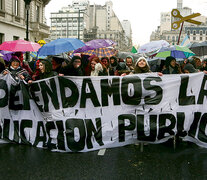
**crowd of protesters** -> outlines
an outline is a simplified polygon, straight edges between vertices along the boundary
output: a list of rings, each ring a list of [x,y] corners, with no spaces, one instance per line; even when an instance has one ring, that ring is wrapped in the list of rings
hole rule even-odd
[[[9,62],[8,61],[4,61],[2,57],[0,57],[0,73],[4,75],[11,73],[11,76],[16,80],[22,79],[28,83],[32,83],[34,81],[52,77],[57,75],[62,76],[123,76],[136,74],[143,73],[150,73],[157,72],[161,76],[164,74],[175,74],[203,72],[207,73],[207,60],[204,59],[203,61],[197,57],[193,57],[190,59],[185,59],[182,61],[177,62],[175,57],[169,56],[164,60],[156,61],[160,63],[150,65],[146,58],[142,57],[135,59],[131,56],[128,56],[124,59],[117,58],[116,56],[108,57],[104,57],[100,58],[94,55],[90,56],[83,55],[79,54],[75,54],[72,58],[64,58],[61,56],[51,56],[45,59],[31,60],[33,61],[29,62],[24,61],[23,54],[22,52],[15,52],[12,56]]]

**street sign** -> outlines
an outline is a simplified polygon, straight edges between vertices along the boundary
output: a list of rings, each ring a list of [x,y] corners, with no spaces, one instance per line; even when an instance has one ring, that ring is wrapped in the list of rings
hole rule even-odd
[[[179,25],[184,22],[184,21],[195,24],[200,25],[201,23],[201,22],[194,20],[192,20],[192,18],[197,17],[201,15],[200,13],[195,13],[184,17],[180,14],[179,10],[175,9],[174,8],[171,12],[171,15],[176,18],[178,18],[181,20],[176,21],[171,24],[171,28],[173,29],[177,29],[181,26]]]

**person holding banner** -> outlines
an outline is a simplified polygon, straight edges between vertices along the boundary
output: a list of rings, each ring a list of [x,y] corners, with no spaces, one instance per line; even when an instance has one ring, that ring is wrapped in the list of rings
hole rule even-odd
[[[113,75],[119,76],[120,75],[119,72],[120,71],[124,69],[119,63],[116,57],[114,56],[110,57],[109,74],[112,76],[115,76]]]
[[[185,65],[183,69],[184,73],[194,73],[199,72],[199,70],[194,68],[195,67],[191,64],[189,63]]]
[[[40,69],[39,79],[43,79],[51,77],[58,75],[57,72],[53,71],[52,69],[52,65],[50,61],[45,59],[46,60],[41,60],[39,63],[39,71]]]
[[[161,72],[164,74],[182,74],[181,69],[179,65],[179,64],[176,63],[176,59],[174,57],[170,56],[168,56],[165,61],[165,69]]]
[[[22,68],[20,64],[21,64],[21,63],[17,56],[13,56],[10,60],[10,64],[8,69],[7,69],[2,73],[5,75],[9,73],[10,73],[13,78],[17,81],[21,80],[25,80],[27,83],[31,83],[32,81],[30,76],[28,72],[23,68]]]
[[[108,75],[107,70],[105,66],[98,57],[94,57],[90,60],[89,64],[90,68],[89,66],[89,75],[92,76],[104,76]]]
[[[151,72],[150,67],[146,59],[147,58],[141,57],[140,57],[135,64],[134,71],[133,70],[134,74],[145,73],[150,73]]]
[[[73,56],[72,60],[71,60],[70,64],[65,67],[61,69],[59,75],[62,76],[66,75],[71,76],[84,76],[84,73],[82,65],[82,60],[80,56]]]

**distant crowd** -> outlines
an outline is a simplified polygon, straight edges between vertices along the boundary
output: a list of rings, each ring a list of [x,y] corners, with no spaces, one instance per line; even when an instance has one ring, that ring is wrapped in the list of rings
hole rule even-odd
[[[22,52],[15,52],[11,57],[10,61],[5,61],[0,56],[0,73],[3,75],[10,73],[15,80],[24,80],[28,83],[32,83],[34,81],[43,79],[58,75],[61,76],[123,76],[136,74],[143,73],[148,73],[157,72],[161,76],[164,74],[175,74],[190,73],[194,73],[202,71],[205,73],[207,72],[207,59],[201,60],[200,58],[194,57],[177,62],[175,57],[169,56],[164,60],[155,60],[149,64],[145,57],[141,57],[135,60],[132,56],[128,56],[124,59],[117,58],[116,56],[108,57],[104,57],[100,58],[94,55],[92,56],[88,56],[80,54],[76,54],[71,58],[65,58],[61,56],[50,56],[46,59],[34,59],[29,62],[24,61],[24,56]]]

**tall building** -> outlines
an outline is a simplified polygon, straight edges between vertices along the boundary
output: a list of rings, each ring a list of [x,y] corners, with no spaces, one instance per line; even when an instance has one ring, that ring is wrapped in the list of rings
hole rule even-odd
[[[177,0],[177,9],[179,10],[183,8],[183,0]]]
[[[58,38],[78,38],[82,40],[83,40],[83,30],[89,28],[88,26],[89,22],[88,11],[89,1],[85,0],[86,1],[81,0],[83,1],[74,1],[71,3],[73,4],[66,7],[64,7],[58,12],[51,13],[51,34],[50,39],[53,40],[57,39]]]
[[[130,40],[127,43],[126,39],[126,35],[124,30],[120,21],[113,10],[113,5],[112,1],[107,1],[104,6],[93,4],[95,5],[90,5],[90,8],[89,13],[90,21],[89,30],[85,31],[84,36],[84,40],[87,41],[91,40],[95,38],[102,39],[110,39],[116,42],[117,43],[117,47],[122,50],[129,49],[131,48]]]
[[[17,40],[18,39],[25,39],[26,37],[26,15],[25,4],[24,0],[0,0],[0,44],[5,41]],[[41,39],[47,38],[49,35],[49,26],[46,25],[45,18],[45,7],[49,2],[51,0],[34,0],[30,2],[29,17],[29,40],[32,41],[37,41]]]
[[[74,0],[71,5],[64,7],[58,12],[51,13],[51,40],[56,39],[62,37],[74,38],[78,38],[86,42],[95,39],[110,39],[116,42],[119,49],[129,47],[131,40],[130,38],[127,42],[125,32],[120,21],[116,15],[113,10],[113,5],[112,1],[107,1],[104,6],[94,4],[90,5],[89,1],[85,0]]]
[[[132,31],[131,24],[129,20],[123,20],[121,23],[123,28],[125,32],[126,37],[126,41],[129,46],[132,46]]]

